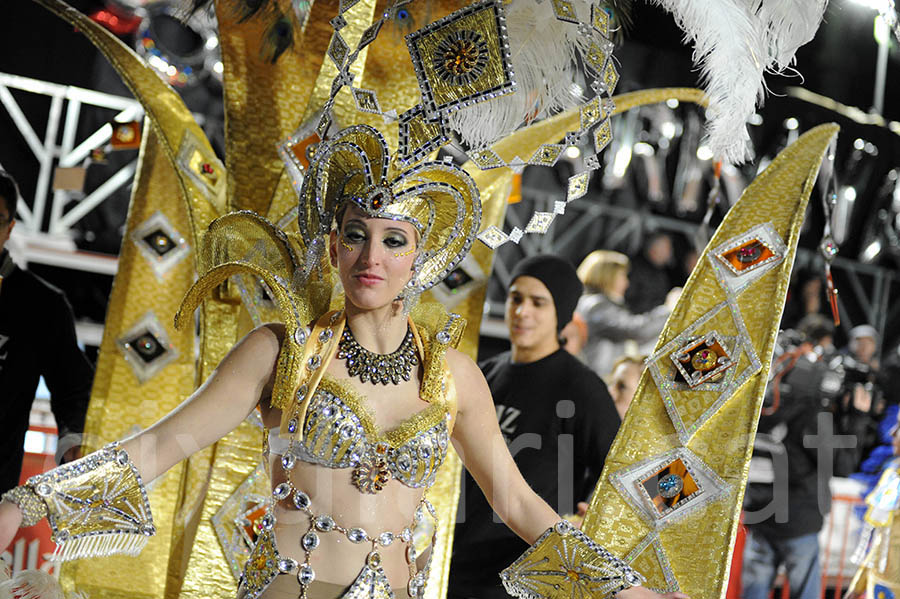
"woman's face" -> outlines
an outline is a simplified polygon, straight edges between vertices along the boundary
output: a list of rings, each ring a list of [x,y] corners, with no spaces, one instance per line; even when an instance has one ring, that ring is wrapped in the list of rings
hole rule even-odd
[[[351,205],[344,214],[339,231],[332,232],[330,240],[331,263],[336,266],[345,292],[347,302],[363,310],[377,309],[391,304],[397,297],[411,278],[413,265],[416,255],[416,230],[411,224],[401,221],[368,217],[361,209]]]
[[[623,299],[629,286],[628,270],[621,268],[616,270],[616,274],[614,276],[611,295],[614,299]]]

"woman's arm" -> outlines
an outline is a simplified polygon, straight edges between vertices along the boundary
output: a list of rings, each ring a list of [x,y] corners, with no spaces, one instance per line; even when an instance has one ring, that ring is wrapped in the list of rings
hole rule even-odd
[[[267,325],[254,330],[238,343],[222,361],[206,382],[173,411],[149,428],[121,442],[142,481],[148,483],[182,460],[223,437],[240,424],[255,407],[266,391],[270,389],[283,333],[283,325]],[[0,502],[0,550],[8,545],[23,519],[20,508],[9,501]]]
[[[457,416],[452,438],[454,446],[468,470],[483,492],[494,510],[514,532],[529,544],[534,543],[543,532],[560,520],[559,515],[539,496],[532,490],[520,473],[508,450],[506,443],[500,431],[495,408],[488,386],[480,370],[471,359],[456,350],[448,350],[447,358],[457,393]]]
[[[141,475],[144,482],[148,483],[184,459],[217,441],[237,427],[256,407],[264,391],[271,385],[283,334],[283,325],[264,325],[253,330],[234,346],[203,385],[171,412],[153,425],[121,443]]]
[[[561,520],[560,516],[539,496],[532,490],[520,473],[509,452],[501,433],[489,388],[480,370],[471,359],[456,350],[448,350],[447,358],[457,391],[457,416],[452,438],[455,447],[466,467],[485,495],[494,510],[514,532],[529,544],[533,544],[547,529]],[[620,591],[617,595],[618,599],[690,599],[683,592],[667,593],[660,595],[639,585]]]

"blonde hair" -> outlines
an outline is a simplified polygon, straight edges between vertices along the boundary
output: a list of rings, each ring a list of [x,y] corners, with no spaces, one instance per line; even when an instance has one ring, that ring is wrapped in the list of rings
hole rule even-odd
[[[621,272],[629,273],[630,261],[627,256],[618,252],[607,250],[594,250],[582,261],[577,270],[577,275],[589,292],[598,292],[607,293],[611,292],[617,275]]]

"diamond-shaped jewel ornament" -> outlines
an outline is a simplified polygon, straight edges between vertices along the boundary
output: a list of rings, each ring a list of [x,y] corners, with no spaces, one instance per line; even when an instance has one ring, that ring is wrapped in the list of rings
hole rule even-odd
[[[339,9],[338,11],[341,16],[348,10],[357,4],[360,0],[340,0],[339,5]]]
[[[600,100],[600,96],[595,96],[593,99],[581,106],[579,110],[581,131],[585,131],[602,120],[605,116]]]
[[[509,236],[496,226],[492,225],[480,232],[477,236],[478,239],[493,250],[498,248],[509,240]]]
[[[535,152],[528,161],[530,165],[553,167],[564,150],[565,146],[561,144],[542,144]]]
[[[326,136],[328,131],[331,127],[333,121],[330,110],[325,110],[321,116],[316,126],[315,130],[319,137],[323,140]]]
[[[179,150],[177,161],[178,165],[208,198],[216,198],[225,186],[225,168],[221,162],[193,133],[190,129],[185,129]]]
[[[599,154],[612,140],[612,134],[610,120],[607,118],[596,128],[593,134],[594,145],[595,147],[595,152]]]
[[[152,311],[148,311],[137,323],[116,340],[116,344],[135,375],[142,384],[157,374],[167,365],[178,357],[178,351],[171,342],[164,327]]]
[[[244,561],[253,549],[253,544],[247,544],[247,531],[245,527],[256,520],[247,516],[249,511],[252,517],[252,506],[266,505],[269,490],[268,479],[264,466],[261,462],[226,500],[210,519],[217,538],[224,553],[235,581],[239,580],[242,574]]]
[[[726,241],[711,252],[708,258],[713,266],[718,280],[728,293],[737,295],[766,273],[777,266],[784,259],[787,249],[781,238],[770,223],[764,223],[755,226],[744,233]]]
[[[664,547],[659,537],[659,533],[655,530],[643,538],[624,558],[625,562],[646,577],[645,587],[659,593],[678,592],[680,587],[673,571]]]
[[[612,96],[619,80],[619,74],[613,62],[614,61],[608,61],[603,71],[603,82],[608,95]]]
[[[375,40],[383,24],[383,19],[379,19],[364,31],[357,46],[358,50],[360,50],[364,48]]]
[[[382,113],[377,97],[376,92],[372,90],[356,88],[351,88],[351,93],[354,99],[357,109],[363,112],[378,114]]]
[[[590,176],[590,172],[583,172],[570,177],[568,181],[566,202],[570,202],[582,197],[587,193]]]
[[[342,67],[349,53],[349,46],[348,46],[339,32],[335,31],[333,35],[327,51],[327,54],[339,69]]]
[[[735,362],[731,358],[726,342],[718,332],[710,331],[705,335],[692,338],[669,356],[676,368],[681,380],[693,389],[701,384],[715,379],[722,376],[725,371],[735,366]]]
[[[492,149],[487,147],[481,149],[470,151],[468,155],[472,162],[482,170],[492,169],[502,167],[506,165],[505,161]]]
[[[563,21],[577,24],[579,22],[576,13],[574,3],[569,0],[551,0],[551,2],[556,18]]]
[[[514,92],[516,87],[511,61],[504,3],[496,0],[483,0],[469,5],[406,36],[406,41],[422,95],[422,102],[430,119],[439,113],[446,115],[473,104]]]
[[[606,64],[609,54],[606,49],[605,45],[601,44],[596,41],[592,41],[584,57],[587,64],[597,74],[603,73],[604,65]]]
[[[545,212],[535,211],[525,228],[525,233],[535,233],[542,234],[546,233],[555,218],[555,214],[551,212]]]
[[[711,469],[695,454],[685,447],[680,447],[646,459],[611,474],[610,480],[622,497],[631,504],[648,524],[658,530],[724,496],[729,489],[729,485]]]
[[[680,441],[686,445],[707,421],[713,418],[739,387],[762,368],[739,309],[731,307],[725,300],[704,314],[683,331],[679,333],[647,358],[647,367],[657,386],[664,405]],[[726,362],[718,362],[720,352],[734,365],[726,367]],[[701,353],[705,348],[717,354],[714,360],[711,352]],[[679,361],[684,371],[679,369],[673,360]]]
[[[429,153],[438,149],[447,143],[449,139],[441,121],[432,121],[427,119],[422,105],[418,105],[399,115],[399,132],[397,158],[400,163],[407,166],[424,159]]]
[[[284,163],[295,191],[300,194],[306,170],[309,165],[309,152],[321,138],[316,132],[317,121],[315,115],[300,126],[289,138],[278,144],[277,148],[279,155]]]
[[[591,9],[591,24],[595,30],[603,36],[609,38],[609,15],[606,10],[597,4],[592,4]]]
[[[158,211],[131,232],[130,237],[141,253],[147,260],[157,277],[161,279],[188,255],[190,251],[190,246],[182,235],[172,226],[170,222],[162,212]]]

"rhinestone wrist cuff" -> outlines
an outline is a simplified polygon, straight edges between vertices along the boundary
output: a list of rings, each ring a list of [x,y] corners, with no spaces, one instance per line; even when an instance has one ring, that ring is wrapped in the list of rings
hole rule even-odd
[[[29,479],[25,486],[45,503],[53,540],[57,543],[55,558],[60,561],[117,554],[138,555],[155,531],[146,492],[138,472],[124,449],[114,443],[85,457]]]
[[[566,521],[561,521],[542,534],[540,538],[511,565],[501,572],[500,576],[507,593],[522,599],[559,599],[575,597],[586,597],[612,599],[619,591],[642,584],[644,578],[628,564],[599,545],[589,537]]]
[[[2,500],[14,504],[19,508],[23,515],[20,527],[29,527],[35,525],[42,519],[48,515],[47,507],[43,500],[31,489],[26,486],[18,486],[2,494]]]

